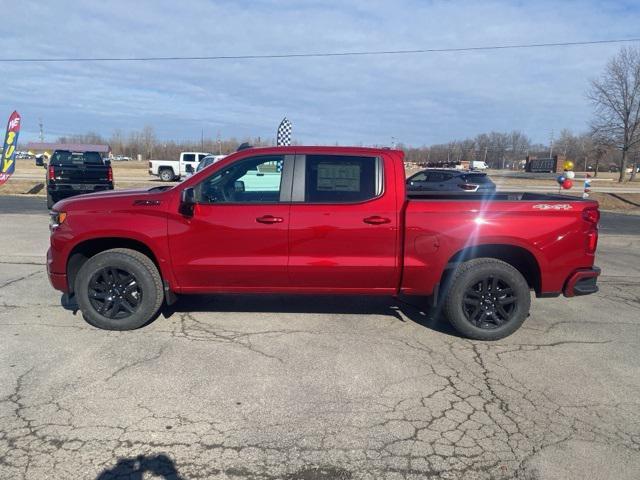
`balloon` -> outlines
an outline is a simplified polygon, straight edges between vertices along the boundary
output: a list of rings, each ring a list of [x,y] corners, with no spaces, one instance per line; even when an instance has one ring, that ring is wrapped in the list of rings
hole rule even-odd
[[[563,189],[567,190],[572,188],[573,184],[572,180],[568,179],[565,179],[565,180],[561,185]]]
[[[560,184],[561,186],[566,179],[566,177],[562,175],[561,175],[557,177],[556,181]]]
[[[566,162],[565,160],[563,167],[565,171],[573,170],[574,166],[574,164],[572,161],[568,160]]]
[[[575,177],[575,172],[571,170],[567,171],[565,173],[566,178],[570,179],[574,179]]]

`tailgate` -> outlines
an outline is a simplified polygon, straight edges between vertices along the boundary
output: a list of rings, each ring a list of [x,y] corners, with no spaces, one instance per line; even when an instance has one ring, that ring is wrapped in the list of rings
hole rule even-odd
[[[66,164],[62,165],[54,165],[55,181],[59,183],[88,184],[100,184],[108,182],[108,166],[104,165],[90,164]]]

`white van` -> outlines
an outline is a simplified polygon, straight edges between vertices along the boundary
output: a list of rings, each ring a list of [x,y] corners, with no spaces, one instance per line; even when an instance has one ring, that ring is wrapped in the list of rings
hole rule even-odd
[[[470,169],[473,170],[485,170],[489,168],[485,161],[471,161],[470,164]]]

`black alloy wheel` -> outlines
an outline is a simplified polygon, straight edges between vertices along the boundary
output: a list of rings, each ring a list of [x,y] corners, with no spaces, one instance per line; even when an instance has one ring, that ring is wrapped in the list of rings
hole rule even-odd
[[[485,257],[468,260],[462,263],[453,271],[445,284],[443,296],[443,312],[454,328],[466,338],[478,340],[499,340],[515,332],[522,324],[529,314],[531,298],[531,287],[520,271],[512,265],[498,259]]]
[[[495,329],[510,321],[512,318],[516,309],[517,295],[506,279],[500,277],[495,275],[489,275],[476,283],[469,285],[464,292],[463,297],[463,310],[468,321],[478,328],[485,329]]]
[[[108,318],[115,319],[121,319],[126,318],[133,314],[139,309],[142,299],[143,293],[142,289],[135,276],[135,275],[122,268],[108,266],[95,272],[91,278],[89,284],[89,290],[88,294],[90,303],[98,313]]]

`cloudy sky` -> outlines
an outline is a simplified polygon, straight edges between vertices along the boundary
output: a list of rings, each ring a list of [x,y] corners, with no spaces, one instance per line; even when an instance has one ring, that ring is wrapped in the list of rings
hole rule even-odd
[[[61,135],[93,131],[108,136],[117,128],[127,131],[152,124],[160,138],[199,139],[202,128],[207,137],[253,136],[274,137],[277,125],[285,114],[294,123],[294,138],[302,143],[389,144],[392,137],[411,146],[436,143],[492,130],[523,130],[536,141],[547,143],[551,131],[566,128],[579,132],[587,127],[591,109],[584,95],[590,78],[597,75],[620,45],[601,45],[555,48],[385,56],[129,63],[124,62],[0,64],[0,116],[7,116],[15,108],[23,115],[23,141],[37,138],[38,118],[43,119],[47,141]],[[200,56],[441,48],[640,37],[640,4],[636,1],[492,1],[260,0],[254,1],[172,0],[47,1],[24,0],[10,3],[11,21],[4,15],[1,58]]]

